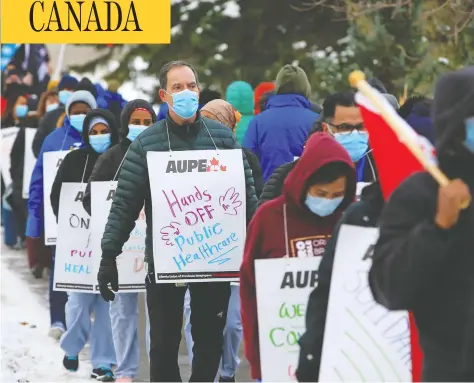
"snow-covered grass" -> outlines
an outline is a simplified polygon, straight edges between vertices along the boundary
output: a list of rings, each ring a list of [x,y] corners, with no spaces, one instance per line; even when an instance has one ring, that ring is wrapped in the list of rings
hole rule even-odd
[[[5,260],[9,256],[22,257],[23,253],[13,252],[3,247],[0,258],[1,274],[1,364],[0,382],[90,382],[91,364],[81,359],[78,373],[67,372],[62,365],[63,352],[58,343],[48,336],[49,326],[49,311],[46,305],[42,302],[40,297],[29,288],[28,284],[10,269]]]

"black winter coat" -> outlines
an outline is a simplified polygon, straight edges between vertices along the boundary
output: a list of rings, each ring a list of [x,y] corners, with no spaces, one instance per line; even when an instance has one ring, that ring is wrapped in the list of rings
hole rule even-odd
[[[145,108],[151,113],[153,123],[156,123],[157,117],[150,103],[144,100],[137,99],[131,101],[126,104],[122,111],[120,119],[120,125],[119,129],[120,143],[109,149],[104,153],[100,157],[97,161],[88,180],[88,184],[85,191],[83,201],[83,205],[88,214],[91,215],[91,182],[108,181],[117,180],[120,168],[120,167],[131,143],[127,136],[129,132],[129,128],[128,128],[130,117],[134,110],[138,108]]]
[[[252,175],[254,179],[255,192],[257,198],[260,198],[264,185],[262,170],[257,156],[250,150],[246,148],[242,148],[247,158],[250,167],[252,171]]]
[[[89,133],[88,129],[90,121],[95,117],[102,117],[108,121],[111,135],[111,145],[116,145],[118,141],[118,131],[114,117],[108,110],[96,109],[88,113],[84,121],[84,127],[82,136],[85,147],[72,151],[66,155],[59,168],[54,181],[50,196],[52,209],[54,214],[58,219],[60,195],[63,182],[87,182],[91,174],[95,164],[100,155],[89,146]]]
[[[36,126],[31,119],[22,119],[18,125],[19,130],[12,147],[10,155],[10,173],[12,182],[14,205],[21,205],[23,198],[23,185],[24,167],[25,145],[25,128],[36,128]]]
[[[57,109],[47,112],[39,122],[39,125],[35,136],[33,142],[32,146],[33,152],[36,158],[37,158],[41,150],[42,145],[45,139],[50,133],[56,129],[58,120],[65,111],[64,106],[60,105]]]
[[[299,340],[300,348],[299,362],[297,372],[297,377],[299,382],[317,382],[319,378],[320,365],[328,304],[329,294],[333,268],[336,246],[341,225],[345,224],[364,227],[376,227],[384,205],[384,200],[380,187],[378,183],[374,183],[365,187],[362,191],[361,200],[350,205],[334,230],[333,236],[327,243],[323,257],[319,267],[319,275],[318,286],[311,293],[309,299],[306,312],[306,331]]]
[[[260,206],[264,203],[268,201],[272,200],[278,197],[282,194],[284,182],[286,178],[291,171],[299,160],[295,160],[295,161],[284,164],[277,168],[272,174],[265,184],[259,199],[258,206]]]
[[[449,382],[474,381],[474,202],[461,212],[457,224],[447,230],[439,228],[435,223],[439,186],[429,174],[421,172],[410,177],[395,190],[387,203],[380,220],[380,236],[375,248],[369,282],[376,301],[391,310],[407,310],[412,312],[419,332],[419,340],[424,356],[422,381],[445,381]],[[438,158],[441,168],[450,179],[461,178],[468,186],[474,197],[474,155],[462,143],[464,136],[464,120],[473,114],[474,66],[443,76],[437,85],[433,110]]]

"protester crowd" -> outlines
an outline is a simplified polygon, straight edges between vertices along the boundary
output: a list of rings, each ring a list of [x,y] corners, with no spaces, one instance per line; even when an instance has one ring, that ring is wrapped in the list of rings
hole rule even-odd
[[[58,82],[51,81],[39,96],[33,98],[14,62],[6,68],[3,94],[7,104],[2,116],[2,128],[18,127],[11,150],[9,175],[2,174],[2,221],[5,245],[18,250],[25,249],[33,277],[41,279],[49,268],[50,335],[64,352],[63,367],[73,372],[79,369],[79,355],[89,341],[93,378],[102,381],[132,381],[138,373],[138,292],[121,292],[117,261],[143,209],[146,222],[144,259],[146,266],[146,342],[151,382],[181,381],[178,356],[183,324],[192,372],[190,381],[235,381],[242,340],[253,380],[262,380],[256,260],[280,258],[321,257],[317,287],[310,293],[306,310],[306,330],[299,339],[299,360],[295,377],[300,381],[318,381],[320,369],[333,268],[341,226],[380,228],[380,237],[375,247],[369,281],[375,301],[391,310],[407,310],[414,314],[424,358],[423,380],[428,381],[474,381],[474,288],[472,251],[474,234],[474,207],[462,206],[474,192],[474,67],[447,74],[437,84],[434,99],[414,95],[401,103],[375,78],[368,81],[411,128],[436,146],[440,168],[454,181],[442,187],[425,171],[411,175],[385,202],[366,124],[353,91],[346,88],[328,96],[319,106],[310,100],[317,84],[310,84],[303,68],[285,64],[274,79],[267,79],[254,89],[248,82],[236,81],[229,85],[224,95],[209,89],[200,89],[198,74],[188,62],[170,61],[159,72],[161,108],[157,114],[149,102],[139,99],[125,101],[119,93],[117,81],[110,81],[107,91],[87,78],[78,79],[66,74]],[[156,278],[154,242],[162,239],[154,234],[153,192],[151,153],[211,150],[216,152],[241,148],[246,232],[239,286],[225,281],[163,283]],[[93,219],[94,183],[118,181],[101,243],[100,266],[96,272],[99,294],[80,291],[56,291],[55,272],[56,247],[45,244],[45,199],[58,221],[63,207],[61,196],[67,183],[86,184],[81,202],[86,213]],[[45,176],[53,170],[45,165],[45,153],[69,151],[59,165],[50,191],[45,189]],[[25,153],[31,150],[36,159],[30,174],[25,175]],[[37,129],[29,149],[25,136],[26,129]],[[310,251],[296,245],[301,239],[314,241]],[[28,195],[23,194],[25,179],[29,182]]]

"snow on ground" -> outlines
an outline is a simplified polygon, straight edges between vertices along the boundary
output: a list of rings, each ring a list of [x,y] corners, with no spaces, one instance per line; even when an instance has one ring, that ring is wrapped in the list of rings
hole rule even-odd
[[[49,326],[49,311],[47,305],[41,302],[41,298],[30,289],[27,282],[22,279],[13,271],[9,269],[6,260],[9,256],[26,256],[25,254],[9,250],[2,246],[0,261],[1,271],[1,364],[0,382],[90,382],[91,364],[81,359],[78,373],[72,373],[65,371],[62,365],[63,353],[57,342],[48,336]]]

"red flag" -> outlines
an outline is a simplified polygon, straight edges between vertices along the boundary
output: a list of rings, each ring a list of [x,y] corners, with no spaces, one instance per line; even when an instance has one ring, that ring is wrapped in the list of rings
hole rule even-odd
[[[409,176],[416,172],[424,170],[423,166],[412,153],[404,143],[400,141],[397,135],[366,97],[364,97],[361,93],[357,93],[356,98],[357,103],[361,111],[365,126],[369,134],[369,142],[376,165],[378,173],[379,181],[386,200],[394,190],[401,183]],[[436,163],[435,150],[429,141],[424,137],[418,135],[396,112],[383,96],[374,89],[385,109],[396,119],[400,122],[400,125],[410,138],[416,141],[430,160]],[[419,344],[417,330],[412,313],[409,314],[411,341],[412,375],[413,382],[421,382],[422,354]]]

